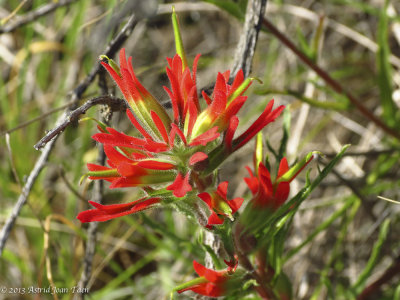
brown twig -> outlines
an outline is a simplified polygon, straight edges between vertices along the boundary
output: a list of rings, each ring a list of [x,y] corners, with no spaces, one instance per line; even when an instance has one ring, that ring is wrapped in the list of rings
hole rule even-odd
[[[57,126],[48,132],[38,143],[34,145],[34,148],[38,150],[42,148],[50,141],[64,131],[69,125],[77,120],[81,115],[86,113],[88,109],[96,105],[103,104],[107,104],[115,110],[120,110],[126,107],[125,101],[122,99],[108,95],[92,98],[86,102],[81,106],[74,110],[70,112],[66,118]]]
[[[395,260],[393,263],[379,278],[369,285],[361,292],[357,298],[357,300],[378,299],[375,297],[373,297],[375,293],[379,291],[382,286],[383,285],[387,283],[391,280],[397,275],[400,274],[400,254]]]
[[[77,1],[78,0],[60,0],[58,1],[49,3],[42,6],[41,6],[35,10],[28,13],[7,25],[0,27],[0,34],[4,33],[8,33],[13,31],[22,26],[34,21],[39,18],[48,14],[60,7],[65,6]]]
[[[354,95],[342,87],[340,83],[334,79],[325,71],[310,59],[290,40],[270,22],[264,17],[263,22],[264,27],[267,29],[276,37],[287,47],[295,53],[302,61],[319,75],[332,89],[338,93],[345,95],[350,101],[360,112],[364,116],[375,124],[388,134],[397,139],[400,140],[400,135],[399,131],[389,127],[383,121],[377,117],[372,113],[363,105],[361,100],[357,99]]]

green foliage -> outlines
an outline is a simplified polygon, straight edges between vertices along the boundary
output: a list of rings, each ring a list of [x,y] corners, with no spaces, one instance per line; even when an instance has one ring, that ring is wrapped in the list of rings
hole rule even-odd
[[[367,154],[351,157],[342,164],[346,146],[320,171],[312,170],[305,180],[299,179],[300,191],[279,209],[249,223],[251,232],[263,240],[249,253],[250,262],[254,261],[259,249],[275,272],[271,282],[277,291],[281,289],[293,290],[293,299],[297,299],[298,285],[297,272],[304,272],[304,278],[318,276],[317,280],[307,282],[309,289],[303,299],[354,299],[370,282],[384,272],[386,267],[382,262],[392,260],[391,254],[398,250],[398,213],[395,204],[381,202],[376,196],[381,195],[396,200],[399,187],[399,141],[391,140],[372,126],[369,120],[362,118],[346,97],[333,91],[321,78],[306,79],[310,69],[302,64],[272,34],[259,34],[252,76],[262,78],[264,83],[250,88],[246,93],[250,98],[240,119],[238,134],[264,109],[267,99],[274,97],[277,104],[288,104],[285,112],[265,133],[268,152],[260,157],[267,159],[275,175],[277,167],[275,163],[289,154],[291,162],[313,150],[331,154],[337,143],[354,143],[353,151]],[[5,52],[0,55],[1,72],[0,77],[0,228],[9,216],[35,161],[41,154],[32,147],[53,125],[62,108],[46,117],[42,115],[69,102],[68,94],[98,61],[98,56],[106,44],[124,24],[126,17],[121,1],[77,1],[66,7],[62,7],[8,34],[2,34],[0,43],[12,54],[13,60],[7,62]],[[73,287],[80,280],[88,228],[76,220],[77,213],[88,208],[87,200],[93,199],[93,184],[86,182],[79,186],[79,179],[87,170],[84,164],[97,161],[98,151],[91,137],[96,131],[94,122],[81,122],[66,129],[57,143],[46,166],[37,180],[0,259],[0,286],[49,287],[45,259],[49,258],[53,279],[57,287]],[[94,299],[161,299],[180,283],[193,278],[192,260],[204,263],[206,255],[210,255],[218,271],[227,267],[212,247],[203,244],[205,231],[198,223],[197,211],[185,203],[172,203],[170,191],[160,190],[154,193],[163,196],[165,208],[99,224],[91,282],[90,297]],[[390,26],[400,18],[387,16],[388,1],[381,7],[372,1],[350,0],[321,1],[322,14],[368,37],[370,32],[362,32],[367,28],[376,33],[377,51],[375,55],[356,41],[350,40],[333,26],[310,22],[278,5],[291,5],[298,9],[313,10],[315,6],[303,7],[299,1],[267,1],[278,6],[276,13],[266,16],[313,61],[319,56],[321,65],[347,89],[360,96],[390,127],[399,128],[399,114],[392,94],[398,87],[393,77],[398,67],[393,61],[397,45]],[[228,14],[205,11],[179,13],[190,38],[184,45],[190,66],[194,55],[203,51],[198,74],[198,86],[203,87],[215,80],[215,72],[229,68],[247,5],[246,0],[205,0]],[[173,54],[173,32],[169,15],[158,15],[148,20],[140,21],[126,44],[142,76],[144,71],[152,93],[168,100],[163,91],[165,57]],[[245,206],[251,201],[251,194],[242,181],[246,173],[242,166],[251,164],[252,147],[247,147],[223,165],[213,168],[210,173],[220,172],[220,180],[231,180],[229,192],[245,199]],[[228,256],[235,255],[236,245],[232,237],[238,221],[250,216],[245,209],[234,215],[235,221],[228,220],[212,232],[220,236]],[[296,259],[306,259],[303,253],[306,248],[321,247],[321,241],[333,239],[323,259],[306,270],[292,269]],[[239,290],[225,299],[261,299],[253,289],[258,285],[249,272],[239,265],[241,280],[237,282]],[[288,150],[291,145],[291,132],[296,129],[299,108],[310,104],[310,112],[295,155]],[[137,199],[139,193],[134,190],[110,190],[106,188],[104,204],[123,203]],[[291,240],[297,218],[301,219],[311,211],[324,216],[321,221],[307,220],[301,242],[293,244]],[[49,233],[49,248],[45,254],[43,243],[45,218],[60,213],[77,227],[73,230],[61,222],[53,221]],[[380,299],[400,299],[400,287],[397,282],[389,282],[381,287]],[[379,229],[379,233],[367,239],[365,234],[378,223],[367,218],[364,208],[369,206],[380,222],[387,215]],[[16,14],[20,16],[52,1],[37,0],[26,2]],[[350,259],[347,244],[351,242],[368,254],[355,262]],[[100,94],[97,77],[79,103]],[[131,128],[116,111],[110,125],[123,129]],[[333,168],[341,175],[345,183],[357,189],[363,199],[354,196],[332,172]],[[12,12],[19,4],[15,1],[1,1],[4,11]],[[310,82],[315,90],[312,97],[305,96],[304,86]],[[344,122],[347,118],[363,129],[362,134]],[[99,118],[98,107],[88,111],[88,118]],[[361,270],[354,279],[348,276],[349,267]],[[361,175],[353,175],[352,163],[362,170]],[[109,93],[119,95],[112,83],[108,82]],[[368,154],[377,149],[392,150],[382,154]],[[59,299],[70,299],[71,295],[59,295]],[[187,296],[175,295],[175,299],[187,299]],[[5,135],[9,131],[9,151]],[[45,299],[52,299],[51,295],[41,295]],[[38,117],[37,121],[22,125]]]
[[[388,21],[387,10],[389,1],[385,0],[385,4],[382,8],[380,14],[378,30],[378,42],[379,48],[377,53],[378,79],[378,85],[379,83],[381,102],[383,111],[382,115],[385,120],[389,125],[393,127],[396,121],[396,106],[392,98],[392,68],[390,64],[389,59],[390,49],[388,41],[388,27],[389,23]]]

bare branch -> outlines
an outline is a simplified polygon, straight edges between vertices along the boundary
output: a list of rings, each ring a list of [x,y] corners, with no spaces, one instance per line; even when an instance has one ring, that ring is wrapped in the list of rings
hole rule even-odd
[[[91,275],[92,275],[93,259],[95,253],[98,222],[90,222],[87,232],[87,238],[85,250],[85,255],[83,261],[83,268],[80,279],[77,286],[82,289],[87,288]],[[98,203],[102,204],[103,200],[104,188],[104,181],[100,180],[96,182],[95,180],[92,200]],[[99,79],[98,84],[104,97],[107,97],[108,91],[107,83],[104,70],[99,73]],[[108,104],[104,105],[112,109],[104,109],[100,111],[101,121],[107,124],[111,120],[113,109],[112,105]],[[98,163],[104,166],[106,161],[106,157],[103,145],[99,145],[98,152]],[[83,300],[85,296],[81,293],[77,293],[74,298],[78,300]],[[120,103],[119,107],[120,109],[122,104],[126,108],[124,100],[120,99]]]
[[[44,166],[52,150],[58,136],[56,133],[49,141],[44,148],[33,169],[28,177],[28,179],[17,202],[14,207],[10,217],[7,220],[0,233],[0,256],[1,256],[6,242],[9,236],[13,226],[23,206],[26,202],[33,185]],[[103,53],[112,58],[129,36],[136,24],[136,20],[133,14],[125,25],[117,35],[107,46]],[[96,63],[93,67],[91,71],[83,81],[71,92],[69,101],[73,101],[72,107],[76,104],[88,87],[93,81],[100,69],[100,64]],[[68,117],[69,108],[57,120],[55,128],[64,122]],[[37,148],[41,148],[38,145]]]
[[[29,176],[25,184],[16,204],[15,205],[10,216],[6,221],[0,233],[0,255],[1,257],[6,242],[10,234],[12,228],[23,206],[26,202],[28,198],[30,192],[36,180],[44,166],[48,158],[56,140],[54,139],[48,143],[42,152]],[[58,120],[62,120],[65,116],[61,116]]]
[[[133,29],[137,23],[136,19],[133,14],[128,21],[118,34],[108,45],[105,50],[101,53],[110,57],[113,57],[116,52],[120,49],[122,45],[130,35]],[[80,99],[84,92],[94,79],[100,69],[101,64],[96,63],[87,77],[76,87],[72,93],[72,100],[76,102],[76,99]]]
[[[50,141],[61,133],[65,130],[67,126],[76,121],[81,115],[86,113],[88,109],[96,105],[102,104],[106,104],[110,106],[114,110],[118,110],[126,108],[125,100],[108,95],[105,96],[102,96],[91,99],[86,102],[81,106],[74,110],[70,112],[62,122],[57,126],[48,132],[38,143],[34,145],[34,148],[38,150],[42,148]]]
[[[59,0],[59,1],[46,4],[42,6],[41,6],[35,10],[28,13],[23,16],[20,17],[15,21],[8,25],[1,27],[0,28],[0,34],[4,33],[8,33],[13,31],[20,27],[36,20],[37,19],[50,13],[57,9],[59,7],[65,6],[77,1],[78,0]]]
[[[252,60],[254,55],[255,50],[259,31],[261,27],[266,8],[267,0],[250,0],[247,5],[245,20],[243,31],[238,44],[236,51],[234,62],[232,69],[232,75],[236,74],[241,68],[243,70],[245,77],[248,77],[251,71]]]

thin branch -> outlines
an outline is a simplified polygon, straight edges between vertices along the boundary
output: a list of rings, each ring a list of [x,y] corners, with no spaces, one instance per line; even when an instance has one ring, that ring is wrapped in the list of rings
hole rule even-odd
[[[112,40],[110,42],[106,48],[101,54],[103,54],[109,57],[113,57],[116,52],[120,49],[122,45],[130,35],[133,29],[137,25],[137,21],[134,15],[132,15],[116,37]],[[72,94],[72,100],[80,99],[84,92],[94,79],[97,74],[100,70],[101,65],[97,62],[87,77],[83,81],[82,83],[77,86],[74,90]]]
[[[267,0],[250,0],[247,5],[245,20],[242,33],[236,50],[234,62],[232,69],[232,75],[236,74],[241,68],[243,71],[246,78],[251,73],[251,67],[259,32],[261,28],[262,23],[266,8]]]
[[[8,33],[13,31],[20,27],[36,20],[37,19],[50,13],[57,9],[59,7],[65,6],[77,1],[78,0],[60,0],[56,2],[52,2],[48,4],[41,6],[35,10],[30,12],[26,14],[22,17],[20,17],[15,21],[8,25],[6,25],[2,27],[0,27],[0,34],[4,33]]]
[[[85,250],[85,255],[83,261],[83,268],[80,279],[77,285],[82,290],[86,288],[88,284],[90,277],[92,273],[93,259],[95,253],[98,222],[90,222],[87,232],[87,238]],[[104,188],[104,180],[99,180],[94,183],[94,188],[92,200],[98,203],[102,203],[103,194]],[[99,154],[98,164],[104,165],[106,160],[105,154],[103,150],[103,146],[101,145],[98,150],[100,155]],[[84,299],[84,293],[76,293],[74,299]]]
[[[44,147],[46,144],[65,130],[67,126],[76,121],[81,115],[86,113],[88,109],[96,105],[102,104],[106,104],[110,106],[114,110],[120,110],[127,107],[123,99],[118,98],[108,95],[105,96],[102,96],[91,99],[86,102],[81,106],[74,110],[70,112],[66,118],[57,126],[48,132],[38,143],[34,145],[34,148],[38,150]]]
[[[0,256],[1,256],[6,242],[9,236],[13,226],[23,206],[26,202],[33,185],[35,182],[40,172],[43,168],[52,150],[58,135],[55,135],[54,138],[49,140],[43,150],[28,178],[28,179],[17,202],[14,207],[10,217],[7,220],[0,233]],[[118,34],[107,46],[104,52],[108,57],[113,57],[114,55],[129,36],[136,24],[136,20],[133,14],[128,21]],[[73,106],[76,104],[88,87],[93,81],[100,69],[100,64],[96,63],[93,67],[91,71],[83,81],[71,92],[69,101],[73,101]],[[67,110],[57,119],[56,126],[57,127],[68,118]]]
[[[97,236],[98,222],[90,222],[88,227],[87,234],[87,238],[85,250],[85,254],[83,262],[83,268],[80,279],[77,286],[83,290],[88,287],[89,280],[92,274],[93,260],[95,252]],[[102,204],[103,200],[104,188],[104,181],[100,180],[96,182],[95,180],[92,200],[98,203]],[[98,84],[100,88],[102,95],[106,96],[108,93],[107,81],[106,81],[104,68],[99,74],[99,79]],[[110,109],[104,109],[100,111],[101,122],[108,124],[111,119],[113,111],[111,105],[103,105]],[[106,157],[103,145],[99,145],[98,152],[98,163],[104,167],[106,161]],[[77,293],[74,298],[78,300],[84,300],[84,293]],[[122,99],[122,104],[126,104],[125,103]]]
[[[355,107],[359,110],[362,115],[379,127],[388,134],[397,139],[400,140],[400,133],[392,128],[386,125],[382,120],[377,117],[372,113],[363,105],[361,100],[357,99],[353,94],[346,90],[342,86],[339,82],[332,78],[329,74],[316,64],[310,59],[290,40],[270,22],[265,18],[263,20],[263,25],[276,37],[287,47],[295,53],[303,62],[317,73],[332,89],[338,93],[345,95]]]
[[[15,204],[10,216],[6,221],[0,233],[0,255],[1,257],[6,242],[10,234],[12,228],[23,206],[26,202],[28,198],[30,192],[35,182],[41,171],[46,163],[52,149],[55,143],[56,139],[52,139],[45,147],[40,156],[36,162],[34,167],[29,176],[25,184],[16,204]],[[59,119],[60,120],[64,118],[62,115]]]

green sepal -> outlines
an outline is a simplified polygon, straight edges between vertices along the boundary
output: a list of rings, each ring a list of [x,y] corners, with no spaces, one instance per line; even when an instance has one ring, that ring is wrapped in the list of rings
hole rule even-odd
[[[172,292],[176,292],[176,291],[191,287],[192,286],[193,286],[208,282],[206,278],[202,277],[199,277],[194,279],[179,285],[172,290]]]
[[[81,185],[84,179],[90,176],[101,177],[118,177],[119,175],[118,171],[115,169],[109,169],[111,170],[95,171],[90,171],[83,175],[81,177],[79,181],[79,185]]]
[[[117,170],[118,169],[109,169],[111,170],[94,171],[90,171],[85,174],[86,176],[101,177],[116,177],[120,176]]]

